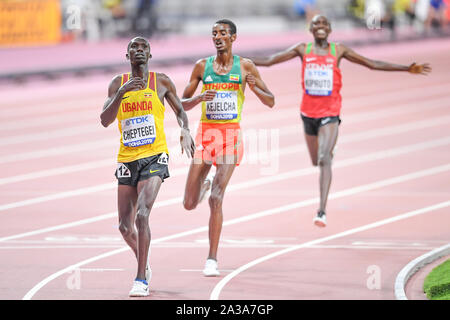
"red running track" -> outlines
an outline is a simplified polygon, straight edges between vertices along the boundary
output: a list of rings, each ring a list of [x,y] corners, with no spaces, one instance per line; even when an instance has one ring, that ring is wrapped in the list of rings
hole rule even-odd
[[[428,251],[448,243],[450,238],[450,150],[450,81],[449,40],[430,40],[416,43],[383,45],[356,49],[365,56],[405,64],[414,61],[431,63],[434,71],[428,76],[415,76],[404,73],[375,72],[343,61],[342,67],[344,80],[342,122],[334,163],[334,175],[328,207],[328,226],[322,230],[312,224],[318,201],[318,169],[311,166],[304,142],[298,107],[300,100],[300,61],[293,61],[269,68],[259,68],[263,78],[276,97],[275,109],[264,108],[248,91],[242,123],[246,138],[244,163],[235,171],[226,194],[224,208],[224,225],[219,252],[220,278],[204,278],[201,273],[208,249],[207,239],[208,205],[204,202],[193,212],[185,211],[181,203],[189,160],[180,155],[177,124],[171,110],[167,112],[166,126],[171,154],[170,177],[163,185],[150,218],[152,237],[151,263],[153,271],[150,300],[207,299],[358,299],[379,300],[394,299],[394,281],[399,271],[410,261]],[[1,299],[127,299],[136,270],[136,261],[117,230],[115,160],[118,144],[118,134],[115,125],[105,130],[98,121],[111,75],[2,87],[1,146],[0,209]],[[179,95],[183,90],[193,66],[161,70],[174,79]],[[197,128],[200,107],[188,113],[191,128]]]

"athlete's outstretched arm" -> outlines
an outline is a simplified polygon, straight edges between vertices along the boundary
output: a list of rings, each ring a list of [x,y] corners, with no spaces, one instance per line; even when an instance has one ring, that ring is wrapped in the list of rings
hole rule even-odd
[[[302,43],[296,44],[290,47],[283,51],[278,52],[270,56],[266,57],[255,57],[249,58],[258,66],[269,66],[290,60],[296,57],[302,57],[303,55],[305,45]]]
[[[178,123],[181,128],[180,143],[182,150],[182,154],[185,150],[189,158],[193,156],[195,149],[195,144],[191,136],[189,131],[189,127],[188,118],[186,113],[180,100],[177,95],[175,86],[171,80],[167,75],[158,72],[158,78],[167,90],[164,97],[169,103],[176,116]]]
[[[262,79],[254,63],[249,59],[242,59],[243,66],[245,71],[245,80],[251,89],[256,95],[262,103],[272,108],[275,103],[275,99],[273,94],[271,93]]]
[[[104,127],[108,127],[116,119],[119,107],[123,96],[127,91],[138,90],[142,89],[145,85],[144,79],[138,78],[132,78],[123,85],[121,87],[121,75],[117,75],[111,82],[108,89],[108,97],[104,105],[100,118],[101,122]]]
[[[387,62],[374,60],[361,56],[351,49],[342,45],[340,45],[338,50],[342,50],[342,57],[346,59],[351,62],[359,64],[367,67],[372,70],[393,71],[406,71],[415,74],[426,74],[432,70],[428,63],[423,64],[419,65],[415,63],[408,65],[403,65],[395,64]]]
[[[194,94],[202,78],[204,71],[206,59],[200,59],[195,65],[190,78],[189,82],[184,91],[183,96],[181,100],[184,110],[189,110],[196,106],[199,103],[203,101],[209,101],[213,100],[216,94],[216,90],[208,90],[197,96],[193,97]]]

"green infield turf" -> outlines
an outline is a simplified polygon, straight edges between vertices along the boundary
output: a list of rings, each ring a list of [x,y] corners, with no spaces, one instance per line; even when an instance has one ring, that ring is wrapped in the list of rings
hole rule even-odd
[[[424,281],[423,289],[426,294],[428,299],[433,300],[450,300],[450,259],[447,259],[446,261],[439,265],[434,268],[427,276]]]

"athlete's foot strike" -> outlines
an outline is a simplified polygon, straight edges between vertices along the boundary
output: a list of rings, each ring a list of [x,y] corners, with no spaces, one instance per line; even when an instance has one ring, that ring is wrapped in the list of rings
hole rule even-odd
[[[325,227],[327,223],[326,220],[326,213],[323,211],[318,211],[316,216],[313,220],[314,224],[319,227]]]

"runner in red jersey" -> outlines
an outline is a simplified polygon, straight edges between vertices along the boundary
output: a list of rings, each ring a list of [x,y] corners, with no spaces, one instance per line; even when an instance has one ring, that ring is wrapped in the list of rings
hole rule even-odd
[[[311,43],[298,43],[283,51],[274,54],[268,57],[251,58],[257,66],[269,66],[299,57],[302,59],[302,84],[304,91],[300,109],[304,127],[305,136],[311,160],[314,166],[320,166],[320,205],[314,223],[318,226],[322,227],[326,226],[326,205],[332,177],[332,171],[331,167],[333,152],[338,136],[338,127],[340,123],[341,98],[340,91],[342,85],[339,65],[342,58],[369,68],[373,70],[394,71],[404,71],[415,74],[426,74],[432,70],[428,63],[420,65],[414,63],[407,65],[400,65],[387,62],[372,60],[362,56],[344,45],[328,42],[328,36],[331,32],[331,26],[327,18],[322,15],[317,15],[311,20],[310,29],[315,41]]]

